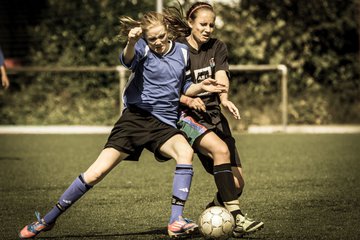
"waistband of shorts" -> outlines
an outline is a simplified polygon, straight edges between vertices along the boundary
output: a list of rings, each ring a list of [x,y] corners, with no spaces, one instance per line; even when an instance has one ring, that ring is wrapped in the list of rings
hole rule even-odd
[[[127,108],[130,112],[135,113],[139,113],[145,115],[151,115],[151,113],[135,105],[128,105]]]

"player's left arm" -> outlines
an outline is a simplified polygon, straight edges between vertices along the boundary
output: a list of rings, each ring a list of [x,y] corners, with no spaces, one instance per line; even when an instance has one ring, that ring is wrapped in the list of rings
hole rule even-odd
[[[238,108],[228,99],[229,85],[230,84],[228,76],[225,70],[220,70],[215,73],[215,78],[219,84],[220,84],[226,87],[226,91],[219,93],[220,101],[222,106],[227,109],[231,112],[235,119],[240,119],[240,116]]]
[[[195,96],[200,93],[204,92],[221,93],[225,91],[226,91],[225,86],[217,82],[217,80],[209,78],[207,79],[206,79],[197,84],[193,83],[189,86],[187,88],[185,91],[185,95],[191,96]]]
[[[130,65],[135,55],[135,45],[142,35],[142,31],[141,27],[135,27],[131,29],[128,34],[128,40],[126,45],[123,51],[123,60],[126,65]]]

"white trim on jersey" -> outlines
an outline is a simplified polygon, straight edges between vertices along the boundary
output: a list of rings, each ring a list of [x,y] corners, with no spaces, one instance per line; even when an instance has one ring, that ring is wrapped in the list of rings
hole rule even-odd
[[[188,62],[188,50],[187,50],[183,48],[181,48],[183,55],[185,63],[185,66],[187,66]]]

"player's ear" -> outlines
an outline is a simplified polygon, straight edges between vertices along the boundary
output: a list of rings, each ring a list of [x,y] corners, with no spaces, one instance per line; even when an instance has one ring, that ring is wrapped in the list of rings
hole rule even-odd
[[[191,28],[193,28],[192,24],[192,20],[190,19],[191,20],[187,20],[188,26]]]

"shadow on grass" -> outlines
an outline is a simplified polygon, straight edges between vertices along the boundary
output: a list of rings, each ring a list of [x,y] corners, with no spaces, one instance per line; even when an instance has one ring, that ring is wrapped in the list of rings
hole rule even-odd
[[[10,160],[11,161],[21,161],[22,159],[18,157],[12,157],[0,156],[0,161]]]
[[[91,234],[91,233],[79,235],[67,235],[39,238],[37,239],[78,239],[112,239],[171,239],[167,234],[167,228],[162,228],[160,229],[156,229],[147,231],[139,232],[122,233],[106,234],[101,234],[97,233]],[[201,239],[201,236],[199,232],[195,233],[191,236],[179,238],[182,239]]]
[[[167,231],[167,228],[157,229],[141,232],[120,233],[108,234],[101,234],[97,233],[91,234],[92,233],[80,235],[67,235],[39,238],[37,239],[44,239],[42,240],[49,239],[127,239],[131,240],[138,239],[172,239],[167,235]],[[199,231],[193,234],[193,235],[185,237],[179,237],[175,239],[203,239]],[[242,237],[242,239],[254,240],[265,239],[262,237],[257,237],[253,235],[249,234]]]

